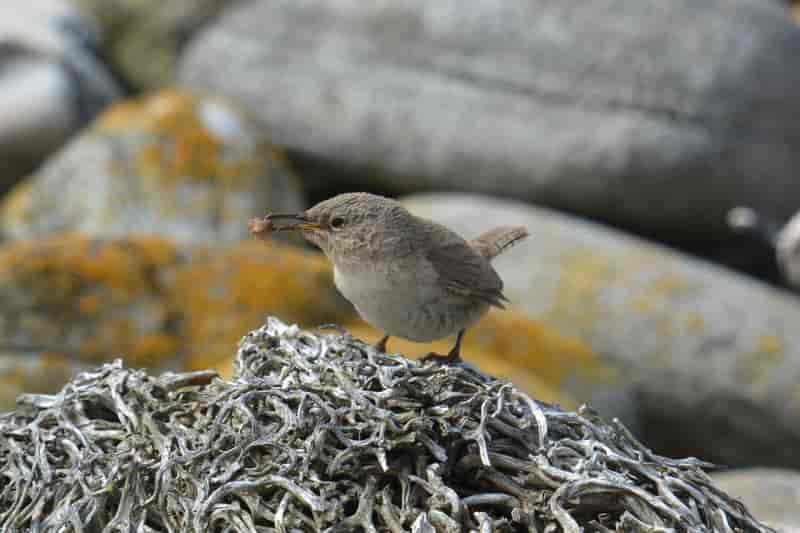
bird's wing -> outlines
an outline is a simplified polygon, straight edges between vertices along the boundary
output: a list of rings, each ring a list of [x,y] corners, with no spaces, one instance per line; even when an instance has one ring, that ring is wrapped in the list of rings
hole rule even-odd
[[[509,301],[502,293],[503,283],[499,276],[489,262],[467,243],[460,239],[456,241],[444,242],[431,247],[427,256],[443,285],[453,293],[479,300],[500,308],[504,308],[503,301]]]

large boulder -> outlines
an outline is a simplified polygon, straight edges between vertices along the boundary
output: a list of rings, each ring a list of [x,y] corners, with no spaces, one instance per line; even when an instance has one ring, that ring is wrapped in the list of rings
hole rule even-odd
[[[136,237],[114,240],[91,239],[84,236],[72,235],[40,240],[9,243],[0,248],[0,368],[0,410],[8,408],[14,392],[53,392],[73,371],[121,356],[132,366],[156,369],[207,368],[230,357],[230,346],[247,330],[260,322],[268,311],[309,326],[327,322],[345,322],[353,312],[336,292],[327,263],[315,255],[284,245],[269,246],[251,241],[224,247],[178,245],[159,237]]]
[[[389,2],[353,2],[349,0],[298,0],[286,3],[258,0],[237,5],[191,41],[182,59],[181,80],[188,85],[229,95],[245,102],[272,131],[277,142],[327,161],[369,171],[351,175],[372,189],[406,191],[455,189],[485,192],[530,200],[671,238],[711,241],[729,234],[724,221],[727,210],[743,202],[784,219],[796,210],[800,191],[800,121],[800,68],[793,68],[800,51],[800,32],[780,2],[744,0],[603,0],[598,2],[526,0],[483,2],[404,0]]]
[[[0,231],[6,238],[25,239],[72,231],[97,236],[121,237],[134,233],[161,234],[182,242],[215,242],[236,240],[248,237],[247,220],[266,209],[296,211],[304,206],[299,184],[282,153],[268,142],[246,113],[224,99],[174,90],[167,90],[117,104],[101,115],[92,127],[75,139],[5,198],[0,206]]]
[[[729,465],[800,465],[800,386],[800,298],[710,264],[580,219],[515,202],[459,193],[408,196],[403,203],[415,213],[441,222],[469,237],[497,224],[525,224],[532,237],[495,260],[514,306],[536,320],[585,343],[610,364],[624,369],[613,386],[618,395],[600,398],[594,390],[589,398],[578,389],[571,392],[608,415],[619,416],[657,449],[674,454],[693,454]]]
[[[37,0],[29,2],[0,2],[0,168],[0,193],[36,167],[48,155],[64,143],[66,139],[121,93],[120,88],[96,54],[99,39],[92,24],[81,16],[68,0]]]

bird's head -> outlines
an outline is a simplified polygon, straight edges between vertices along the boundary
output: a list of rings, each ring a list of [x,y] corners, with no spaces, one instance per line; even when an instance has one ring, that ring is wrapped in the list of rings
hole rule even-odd
[[[333,260],[353,260],[366,254],[379,253],[384,241],[400,235],[412,216],[395,200],[367,193],[344,193],[319,203],[302,213],[292,214],[271,214],[266,217],[273,225],[273,231],[299,230],[308,241],[318,246]]]

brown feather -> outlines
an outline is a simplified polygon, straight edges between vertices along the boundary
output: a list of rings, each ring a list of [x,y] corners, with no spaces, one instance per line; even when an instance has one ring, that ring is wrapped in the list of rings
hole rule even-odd
[[[470,241],[470,245],[474,248],[485,258],[490,260],[498,255],[518,242],[529,236],[528,230],[522,226],[500,226],[492,229],[482,234],[476,238]]]
[[[454,241],[430,248],[427,256],[445,287],[453,293],[484,302],[496,307],[505,308],[503,301],[509,301],[502,293],[503,284],[501,279],[489,262],[475,249],[462,240]]]

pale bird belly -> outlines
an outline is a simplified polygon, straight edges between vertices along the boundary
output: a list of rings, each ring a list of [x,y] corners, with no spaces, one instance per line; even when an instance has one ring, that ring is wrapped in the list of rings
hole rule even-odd
[[[388,334],[419,342],[428,342],[446,337],[472,325],[486,313],[488,305],[475,302],[451,293],[424,279],[424,276],[392,278],[391,283],[386,274],[371,272],[361,272],[357,274],[345,274],[335,270],[335,282],[338,289],[355,307],[365,321]]]

